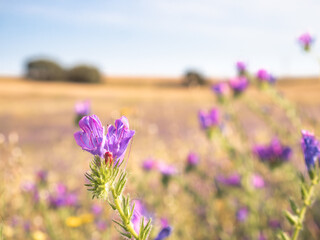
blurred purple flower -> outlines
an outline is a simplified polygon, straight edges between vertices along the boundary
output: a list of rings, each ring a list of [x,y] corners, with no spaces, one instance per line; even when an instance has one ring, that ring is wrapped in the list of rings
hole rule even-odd
[[[305,162],[306,165],[308,170],[310,170],[315,167],[315,164],[318,159],[319,161],[320,151],[320,145],[319,141],[315,138],[314,134],[309,132],[305,130],[302,130],[301,146],[304,154]]]
[[[39,192],[39,191],[36,184],[31,182],[26,182],[21,185],[22,192],[23,191],[27,193],[31,194],[32,198],[35,203],[38,203],[40,199]]]
[[[194,152],[190,152],[187,157],[187,164],[192,166],[196,166],[199,162],[200,158],[198,154]]]
[[[102,206],[97,204],[93,204],[91,208],[92,213],[96,216],[97,216],[101,215],[103,211],[103,207]]]
[[[134,229],[139,235],[140,229],[140,227],[142,219],[145,216],[143,215],[147,215],[147,212],[145,207],[141,200],[134,200],[135,206],[133,215],[131,221],[134,227]],[[144,224],[147,224],[147,218],[144,218]]]
[[[149,171],[155,168],[157,163],[156,162],[154,159],[150,158],[149,158],[145,160],[144,160],[142,164],[142,166],[145,171]]]
[[[76,103],[75,106],[75,110],[76,114],[81,116],[85,116],[90,114],[90,101],[86,100],[87,101],[81,101]]]
[[[236,68],[239,74],[241,75],[246,72],[246,69],[247,67],[245,63],[241,61],[237,61],[239,62],[236,62]]]
[[[228,83],[226,82],[222,82],[212,85],[211,89],[217,96],[218,97],[222,97],[228,95],[230,91],[230,87]]]
[[[107,229],[107,225],[106,221],[102,220],[97,220],[95,223],[96,227],[98,230],[98,231],[102,232],[106,230]]]
[[[204,129],[206,129],[217,126],[219,122],[219,113],[218,109],[214,108],[213,108],[208,112],[202,111],[199,111],[198,115],[201,127]]]
[[[161,162],[159,163],[158,163],[157,167],[161,174],[167,176],[171,176],[177,174],[177,170],[175,166],[169,165],[165,163]]]
[[[281,224],[279,220],[275,219],[271,219],[268,221],[268,225],[272,228],[274,229],[281,228]]]
[[[243,222],[247,220],[249,213],[249,211],[247,207],[244,207],[240,208],[237,212],[237,220],[241,222]]]
[[[264,233],[260,233],[259,236],[258,240],[267,240],[267,238],[262,234]]]
[[[105,155],[113,160],[115,165],[118,161],[122,161],[128,145],[130,141],[135,133],[135,131],[129,129],[129,123],[126,117],[122,117],[115,121],[115,126],[109,125],[107,129],[107,135],[104,134],[105,131],[99,119],[96,115],[83,117],[80,121],[79,125],[82,130],[74,134],[75,139],[78,145],[82,147],[85,150],[93,154],[101,157],[105,157]]]
[[[49,205],[54,208],[65,207],[65,206],[74,207],[78,206],[79,202],[78,199],[78,195],[74,193],[68,192],[67,188],[64,184],[60,183],[59,182],[56,186],[54,191],[49,194],[48,199]]]
[[[168,219],[166,218],[161,218],[160,221],[162,228],[168,227],[169,225]]]
[[[216,180],[219,182],[224,185],[230,186],[234,186],[237,187],[241,186],[241,176],[239,174],[235,173],[236,174],[233,174],[227,177],[223,176],[218,176],[217,175]]]
[[[37,178],[40,183],[45,183],[47,182],[48,172],[49,171],[44,170],[40,170],[36,172],[36,176]]]
[[[93,116],[86,116],[82,118],[79,122],[79,127],[83,130],[81,131],[75,132],[74,137],[77,143],[82,149],[87,151],[94,155],[99,155],[97,156],[103,157],[106,151],[105,149],[106,139],[105,135],[104,134],[105,131],[99,119],[96,115],[91,115]]]
[[[246,77],[234,77],[229,80],[229,84],[232,89],[236,95],[241,93],[248,87],[249,83]]]
[[[277,166],[280,164],[289,160],[292,154],[292,151],[290,147],[282,145],[280,141],[276,138],[275,138],[267,145],[258,145],[254,146],[253,151],[253,152],[262,162],[266,162],[270,164],[273,167]]]
[[[172,228],[169,226],[162,228],[157,236],[154,240],[162,240],[170,236],[171,232],[172,232]]]
[[[28,233],[30,232],[31,228],[31,222],[29,220],[25,220],[27,221],[24,221],[23,226],[24,231]]]
[[[276,79],[269,73],[264,69],[260,69],[256,74],[257,79],[261,82],[266,82],[274,84],[272,83],[274,83]]]
[[[265,182],[263,178],[259,175],[258,174],[254,174],[252,177],[251,182],[252,180],[252,185],[257,189],[264,188],[265,186]]]
[[[298,37],[298,41],[305,51],[309,51],[310,49],[310,47],[314,40],[310,33],[307,32],[302,34]]]

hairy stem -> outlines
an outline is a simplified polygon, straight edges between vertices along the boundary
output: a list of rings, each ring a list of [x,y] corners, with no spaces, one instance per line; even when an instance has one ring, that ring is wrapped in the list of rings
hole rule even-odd
[[[133,225],[130,220],[125,214],[121,206],[122,206],[122,199],[117,195],[115,190],[113,186],[110,189],[112,194],[114,205],[116,208],[121,218],[122,222],[122,223],[126,228],[127,231],[137,240],[139,240],[139,236],[136,232],[133,227]]]
[[[306,198],[304,201],[303,206],[299,213],[298,218],[298,224],[295,225],[295,229],[292,238],[292,240],[297,240],[300,232],[302,228],[302,226],[305,216],[307,209],[311,204],[311,200],[314,194],[314,189],[317,182],[313,180],[309,189],[308,190]]]

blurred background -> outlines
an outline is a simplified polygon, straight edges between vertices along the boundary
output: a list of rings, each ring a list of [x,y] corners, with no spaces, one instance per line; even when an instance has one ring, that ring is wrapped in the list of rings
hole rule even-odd
[[[155,239],[162,227],[171,226],[173,230],[170,239],[274,239],[280,228],[290,232],[290,225],[285,222],[282,211],[289,208],[288,196],[299,197],[297,170],[306,173],[300,145],[300,129],[305,128],[320,134],[318,123],[320,98],[319,63],[320,2],[313,0],[258,1],[254,0],[232,1],[191,0],[81,1],[0,0],[0,239],[121,239],[111,219],[117,216],[105,202],[92,199],[84,185],[86,181],[84,174],[88,171],[91,155],[78,147],[72,134],[79,130],[78,122],[84,115],[97,114],[105,127],[124,115],[129,119],[130,127],[136,134],[127,151],[126,157],[129,179],[126,190],[134,200],[141,201],[146,215],[152,217],[154,227],[149,239]],[[266,166],[251,150],[257,144],[269,144],[274,139],[280,139],[275,148],[291,146],[290,160],[278,167]],[[320,212],[316,204],[314,211],[307,216],[303,239],[319,239]],[[208,129],[202,125],[199,110],[206,112],[213,108],[219,110],[219,121]],[[218,83],[226,83],[233,93],[223,95],[223,101],[213,86]],[[299,37],[306,32],[313,39],[304,46]],[[270,78],[264,83],[258,72],[266,68]],[[252,176],[256,179],[251,187],[246,188]],[[239,60],[244,64],[244,70],[239,72]],[[243,78],[246,82],[243,87],[237,85]],[[284,160],[277,155],[272,161]]]

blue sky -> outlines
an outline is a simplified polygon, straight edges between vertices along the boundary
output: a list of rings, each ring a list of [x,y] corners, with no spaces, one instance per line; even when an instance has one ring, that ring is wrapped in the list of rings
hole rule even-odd
[[[276,75],[312,75],[320,73],[320,66],[316,59],[317,54],[320,54],[320,39],[317,43],[317,37],[320,32],[320,0],[269,0],[265,1],[255,0],[108,0],[0,0],[0,74],[23,74],[25,60],[31,57],[50,57],[69,67],[79,63],[88,63],[96,65],[107,75],[146,75],[179,76],[187,69],[196,69],[208,76],[225,77],[235,74],[234,63],[238,60],[246,61],[253,72],[262,67],[267,69]],[[297,36],[307,30],[315,35],[314,53],[305,54],[296,42]]]

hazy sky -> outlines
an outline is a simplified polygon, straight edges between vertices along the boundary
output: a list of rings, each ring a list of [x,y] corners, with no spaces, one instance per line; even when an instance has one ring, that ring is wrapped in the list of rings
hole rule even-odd
[[[208,76],[230,76],[234,74],[234,63],[238,60],[246,61],[253,72],[262,66],[276,75],[308,75],[320,73],[320,66],[316,59],[320,52],[320,40],[315,42],[313,54],[305,54],[297,43],[298,34],[309,31],[316,36],[320,36],[320,0],[269,0],[265,1],[251,0],[102,0],[0,0],[0,74],[19,74],[23,72],[25,60],[31,57],[46,56],[51,57],[67,67],[79,63],[90,63],[96,65],[105,73],[111,75],[163,75],[172,76],[181,75],[188,68],[197,69]]]

